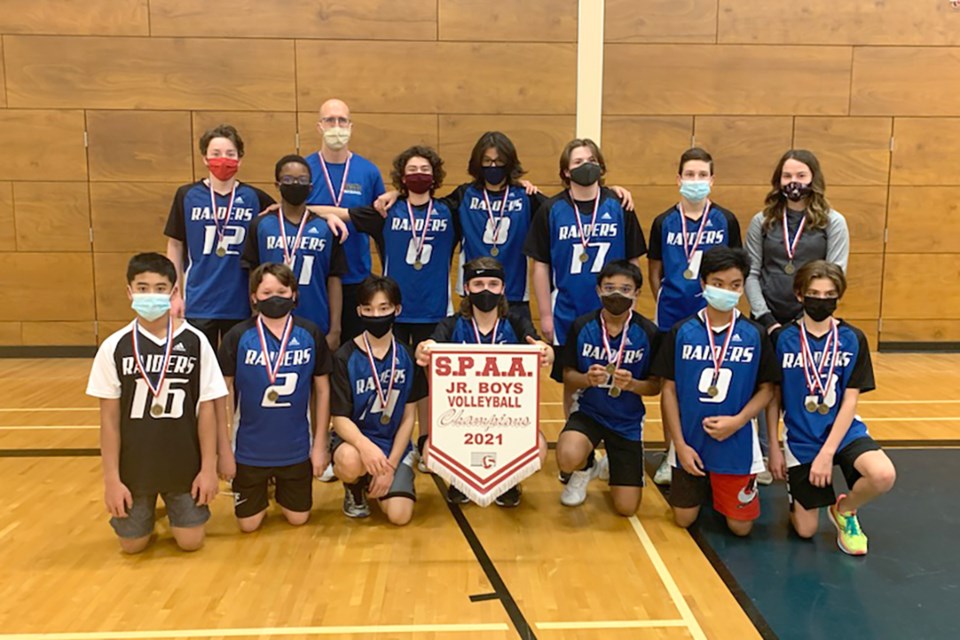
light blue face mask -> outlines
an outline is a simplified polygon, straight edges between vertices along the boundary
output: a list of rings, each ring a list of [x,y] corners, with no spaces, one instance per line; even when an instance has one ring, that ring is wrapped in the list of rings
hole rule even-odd
[[[741,292],[732,291],[720,288],[710,285],[705,285],[703,292],[703,296],[708,305],[721,312],[728,312],[736,307],[741,296]]]
[[[154,293],[133,293],[131,307],[139,316],[148,321],[153,321],[158,319],[170,310],[170,294]]]
[[[682,180],[680,187],[680,193],[683,197],[692,202],[699,202],[705,199],[711,193],[711,186],[709,181],[698,181]]]

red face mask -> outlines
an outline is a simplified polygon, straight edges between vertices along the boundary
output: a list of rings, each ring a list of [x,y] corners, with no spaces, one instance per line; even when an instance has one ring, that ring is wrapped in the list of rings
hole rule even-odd
[[[427,193],[433,185],[433,175],[424,173],[412,173],[403,176],[403,183],[411,193],[420,194]]]
[[[239,160],[234,158],[222,157],[217,157],[213,158],[208,158],[207,162],[209,170],[216,178],[222,181],[226,181],[232,178],[238,171]]]

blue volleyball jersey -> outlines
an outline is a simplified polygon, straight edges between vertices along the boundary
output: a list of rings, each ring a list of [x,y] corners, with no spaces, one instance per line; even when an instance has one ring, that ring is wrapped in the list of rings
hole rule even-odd
[[[309,155],[306,159],[312,174],[313,188],[306,202],[311,205],[339,206],[345,208],[371,206],[376,199],[385,192],[384,185],[379,169],[370,161],[356,154],[351,154],[348,174],[344,183],[344,170],[348,167],[346,163],[325,163],[334,193],[330,193],[330,187],[325,179],[318,152]],[[347,269],[342,278],[344,284],[357,284],[371,274],[371,260],[369,236],[357,230],[353,223],[348,221],[349,236],[343,245],[347,260]],[[335,198],[340,197],[339,204]]]
[[[233,327],[224,338],[219,351],[219,360],[224,376],[234,378],[235,405],[234,424],[234,449],[237,463],[262,467],[285,466],[303,462],[309,458],[311,443],[310,404],[315,377],[331,374],[332,360],[324,337],[313,323],[303,318],[294,317],[286,349],[274,383],[270,382],[265,363],[265,356],[274,365],[279,355],[280,339],[264,327],[264,333],[268,353],[264,356],[255,316]],[[271,401],[271,392],[278,395]]]
[[[243,319],[250,315],[247,274],[242,269],[240,260],[250,223],[261,211],[275,202],[271,197],[257,188],[238,182],[228,222],[224,225],[231,194],[215,194],[217,213],[211,211],[211,189],[203,180],[179,187],[175,194],[164,232],[166,236],[184,242],[184,283],[180,283],[185,303],[185,314],[188,318],[207,319]],[[223,230],[222,241],[227,254],[221,258],[216,252],[219,235],[215,215]]]
[[[503,265],[505,274],[505,293],[508,301],[513,302],[529,301],[527,269],[527,259],[523,252],[523,246],[533,217],[533,213],[546,199],[538,195],[528,196],[522,186],[508,186],[509,191],[487,191],[482,185],[464,184],[451,196],[458,201],[458,213],[463,236],[460,257],[460,266],[478,257],[492,257]],[[488,199],[493,213],[492,223],[486,207]],[[491,252],[496,245],[497,255],[493,256]],[[458,286],[462,292],[462,281]]]
[[[688,251],[692,249],[702,222],[703,230],[696,252],[692,253],[689,263],[684,249],[681,213],[677,204],[661,214],[654,220],[650,233],[648,259],[662,261],[662,278],[656,304],[656,322],[661,331],[667,331],[677,322],[695,313],[706,306],[700,281],[699,266],[703,253],[716,246],[726,246],[738,248],[742,246],[739,224],[735,216],[730,211],[711,203],[704,222],[702,218],[695,221],[686,217]],[[693,273],[693,278],[689,279],[684,276],[689,267]]]
[[[386,456],[390,455],[406,406],[417,402],[427,396],[427,387],[423,369],[417,367],[407,346],[399,342],[395,343],[397,361],[394,376],[394,385],[388,396],[386,411],[391,418],[386,426],[380,423],[385,408],[379,397],[369,359],[365,351],[357,346],[353,339],[338,348],[334,356],[331,411],[333,416],[347,417],[356,425],[362,434],[376,444]],[[391,351],[382,359],[376,359],[376,373],[381,383],[381,389],[384,394],[388,393],[391,368]]]
[[[635,393],[624,391],[617,397],[609,396],[610,380],[606,384],[577,390],[573,397],[572,411],[581,411],[609,429],[629,440],[640,441],[645,418],[645,407],[641,397]],[[593,311],[576,319],[560,356],[563,367],[585,374],[592,364],[599,364],[606,367],[610,361],[603,340],[603,331],[600,319],[601,311]],[[653,323],[638,313],[634,312],[627,329],[608,341],[615,359],[624,338],[625,342],[620,368],[630,371],[635,380],[649,378],[658,328]]]
[[[480,344],[525,344],[528,336],[536,340],[540,339],[529,319],[518,315],[510,314],[501,319],[496,328],[496,336],[490,335],[494,332],[480,333]],[[448,317],[437,324],[430,338],[439,343],[472,344],[478,344],[471,319],[458,314]]]
[[[357,228],[374,238],[383,261],[383,275],[393,278],[400,287],[402,298],[402,310],[396,321],[400,323],[437,323],[452,312],[450,277],[451,263],[454,249],[461,239],[458,219],[444,199],[433,199],[433,210],[420,254],[417,256],[417,248],[423,234],[428,208],[427,204],[413,207],[416,239],[411,228],[406,199],[400,198],[389,210],[385,219],[373,208],[350,209],[350,216]],[[414,267],[418,261],[423,267],[418,270]]]
[[[759,472],[764,467],[756,433],[749,421],[729,438],[721,442],[708,435],[701,424],[706,417],[734,416],[742,410],[757,391],[760,384],[779,382],[780,374],[774,351],[766,332],[760,325],[736,312],[736,319],[726,358],[714,383],[714,369],[703,311],[675,325],[662,341],[652,372],[665,379],[675,381],[683,438],[699,455],[707,471],[741,475]],[[729,328],[715,334],[716,354],[720,353]],[[712,397],[707,392],[711,385],[716,386],[718,394]]]
[[[564,191],[545,202],[536,213],[524,245],[524,253],[533,259],[550,265],[552,277],[552,302],[555,342],[560,345],[564,344],[573,321],[581,315],[601,308],[601,303],[596,290],[598,274],[607,263],[615,260],[637,258],[646,253],[646,244],[636,216],[632,213],[624,211],[620,201],[612,191],[603,188],[594,226],[590,224],[595,201],[577,203],[579,214],[568,192]],[[588,239],[587,260],[583,263],[579,257],[584,253],[577,219],[578,215]]]
[[[804,374],[800,332],[796,321],[775,334],[777,360],[782,370],[781,401],[784,414],[786,459],[789,467],[812,462],[827,439],[836,420],[846,389],[857,389],[864,393],[873,390],[875,385],[868,344],[863,332],[841,320],[838,327],[839,347],[832,377],[825,381],[830,366],[829,357],[833,351],[832,345],[826,356],[828,361],[821,367],[821,379],[827,392],[825,397],[821,399],[818,391],[811,394]],[[838,447],[838,451],[857,439],[868,436],[867,426],[856,415],[849,429]],[[808,343],[816,365],[819,366],[830,333],[816,338],[807,331]],[[807,398],[812,395],[829,407],[828,413],[808,412],[805,406]]]
[[[294,255],[292,267],[298,283],[298,304],[294,311],[295,315],[304,317],[316,324],[325,336],[330,331],[330,312],[328,290],[328,277],[341,277],[346,270],[346,262],[341,244],[333,235],[325,220],[307,211],[308,217]],[[280,220],[276,212],[255,218],[250,227],[242,258],[243,268],[253,271],[261,263],[284,263],[285,257],[280,235]],[[284,232],[288,252],[293,251],[298,232],[298,225],[283,217]]]

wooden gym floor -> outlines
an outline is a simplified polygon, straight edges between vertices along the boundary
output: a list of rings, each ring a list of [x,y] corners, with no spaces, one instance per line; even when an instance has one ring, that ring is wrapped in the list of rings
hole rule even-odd
[[[298,530],[284,524],[273,509],[263,531],[247,536],[237,531],[227,495],[215,501],[205,549],[192,555],[176,551],[164,521],[158,526],[159,542],[139,557],[125,557],[120,553],[104,512],[99,464],[96,402],[83,395],[90,360],[0,360],[0,639],[74,640],[153,638],[258,638],[599,639],[748,639],[761,637],[690,535],[672,524],[663,497],[649,485],[636,518],[624,519],[612,514],[603,482],[593,481],[586,504],[576,509],[562,508],[552,454],[545,470],[524,483],[523,505],[515,510],[448,507],[432,477],[418,475],[419,504],[412,525],[394,529],[375,513],[368,521],[349,521],[340,513],[341,485],[316,483],[312,521]],[[860,413],[876,439],[897,445],[960,445],[960,355],[875,354],[878,390],[863,397]],[[541,425],[552,442],[562,427],[559,386],[546,381]],[[661,441],[659,412],[656,400],[648,402],[647,441]]]

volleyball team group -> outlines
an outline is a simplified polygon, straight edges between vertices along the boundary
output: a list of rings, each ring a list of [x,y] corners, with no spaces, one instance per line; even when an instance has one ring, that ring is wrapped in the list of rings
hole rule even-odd
[[[587,138],[569,141],[558,159],[563,190],[549,198],[527,180],[514,143],[501,131],[482,134],[466,162],[471,182],[445,189],[444,162],[430,146],[412,146],[395,156],[387,192],[377,166],[349,149],[353,125],[347,104],[333,98],[321,106],[317,127],[323,143],[316,153],[280,157],[273,176],[278,198],[237,179],[246,153],[240,132],[226,124],[203,133],[198,146],[209,175],[176,191],[165,230],[167,254],[142,253],[130,258],[126,291],[136,318],[101,343],[91,371],[86,393],[99,399],[105,502],[122,550],[137,554],[154,540],[158,496],[162,498],[175,542],[184,550],[200,549],[220,480],[229,480],[238,527],[248,533],[262,526],[272,497],[290,525],[304,525],[311,515],[314,479],[344,484],[343,513],[350,518],[368,517],[374,503],[394,526],[411,522],[416,505],[415,473],[430,456],[427,371],[435,343],[536,345],[548,375],[562,385],[565,424],[556,442],[559,502],[571,508],[582,504],[594,479],[607,481],[615,513],[632,517],[640,506],[644,481],[644,397],[658,396],[667,453],[653,477],[670,488],[668,497],[676,524],[689,528],[709,499],[734,535],[747,536],[760,513],[759,485],[786,480],[792,528],[804,539],[817,534],[821,509],[836,528],[838,548],[851,556],[868,553],[857,510],[893,487],[895,468],[857,415],[858,397],[875,386],[868,344],[861,330],[836,317],[837,303],[846,294],[849,235],[844,217],[829,205],[822,170],[813,152],[791,149],[776,162],[769,191],[743,237],[735,215],[711,200],[715,162],[704,148],[688,148],[678,159],[676,202],[667,202],[646,236],[640,227],[629,190],[603,185],[607,167],[599,146]],[[654,319],[634,310],[645,283],[638,260],[647,255],[647,289],[656,302]],[[520,483],[502,489],[495,503],[504,509],[521,505]],[[834,466],[842,473],[848,491],[834,494]],[[466,504],[468,497],[450,485],[446,500]],[[539,329],[533,326],[529,287],[537,303]],[[383,269],[374,274],[371,239]],[[548,443],[540,433],[540,458],[545,461]]]

